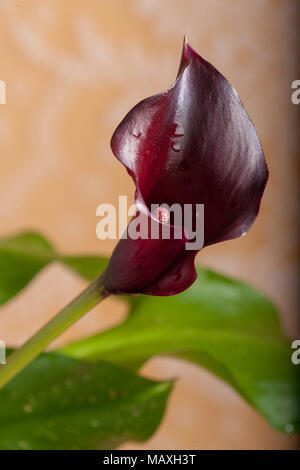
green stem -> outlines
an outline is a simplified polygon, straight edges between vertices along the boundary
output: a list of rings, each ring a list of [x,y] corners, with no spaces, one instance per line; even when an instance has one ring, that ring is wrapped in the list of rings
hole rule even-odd
[[[10,355],[6,365],[0,366],[0,389],[20,372],[50,344],[54,340],[91,309],[107,296],[104,292],[101,275],[92,283],[78,296],[62,310],[48,323],[33,336],[19,349]]]

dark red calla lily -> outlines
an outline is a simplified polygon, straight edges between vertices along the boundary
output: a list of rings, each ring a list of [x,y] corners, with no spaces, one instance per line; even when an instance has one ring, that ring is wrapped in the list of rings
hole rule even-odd
[[[112,138],[111,145],[114,154],[124,164],[136,185],[136,204],[141,214],[149,224],[155,219],[150,210],[150,204],[204,204],[204,246],[242,236],[249,230],[258,213],[262,196],[268,177],[268,171],[261,146],[253,124],[246,112],[234,88],[214,67],[195,52],[185,40],[178,76],[174,84],[165,92],[143,100],[131,110],[117,128]],[[170,239],[121,239],[115,249],[102,279],[107,292],[138,293],[157,295],[170,295],[181,292],[192,284],[196,276],[194,261],[197,251],[186,251],[186,232],[182,231],[181,238],[175,238],[173,226]],[[154,220],[159,225],[169,222]]]

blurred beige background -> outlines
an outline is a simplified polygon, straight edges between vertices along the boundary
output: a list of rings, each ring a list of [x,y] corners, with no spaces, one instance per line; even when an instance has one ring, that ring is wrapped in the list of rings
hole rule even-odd
[[[256,127],[264,148],[271,175],[258,220],[245,238],[210,247],[199,254],[197,262],[250,282],[275,300],[280,308],[285,329],[294,338],[298,337],[296,292],[298,242],[296,230],[297,188],[297,114],[300,109],[291,103],[291,82],[297,78],[297,1],[286,0],[0,0],[0,77],[7,85],[7,105],[0,105],[0,195],[1,237],[25,229],[39,230],[46,235],[65,253],[110,253],[115,243],[96,239],[96,208],[100,202],[117,203],[119,195],[128,195],[133,200],[133,184],[123,168],[112,155],[109,144],[112,133],[127,111],[141,99],[166,89],[175,79],[180,56],[183,35],[187,34],[193,47],[220,70],[237,89]],[[144,367],[143,374],[155,378],[178,377],[163,423],[151,440],[144,444],[127,443],[123,448],[258,449],[296,448],[296,438],[275,431],[228,386],[204,370],[175,359],[155,358]],[[84,287],[85,283],[64,267],[53,265],[45,270],[21,295],[3,308],[1,314],[0,335],[8,344],[19,345]],[[125,316],[123,305],[116,300],[107,300],[70,329],[55,345],[62,344],[112,325]]]

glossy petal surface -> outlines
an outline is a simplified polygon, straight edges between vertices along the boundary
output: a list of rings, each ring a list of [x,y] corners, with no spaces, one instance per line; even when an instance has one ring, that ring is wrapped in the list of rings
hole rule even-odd
[[[213,66],[201,57],[185,41],[177,80],[172,87],[165,92],[146,99],[134,107],[126,116],[114,133],[111,143],[114,154],[124,164],[136,185],[136,204],[149,219],[153,218],[151,204],[179,204],[183,208],[184,204],[204,204],[204,246],[245,235],[258,214],[261,199],[268,177],[268,172],[262,149],[254,127],[233,87]],[[114,253],[106,273],[108,290],[115,291],[150,293],[156,295],[168,295],[180,292],[189,286],[195,279],[193,261],[196,253],[184,249],[185,240],[183,236],[180,244],[178,240],[121,240]],[[126,271],[127,282],[121,281]]]

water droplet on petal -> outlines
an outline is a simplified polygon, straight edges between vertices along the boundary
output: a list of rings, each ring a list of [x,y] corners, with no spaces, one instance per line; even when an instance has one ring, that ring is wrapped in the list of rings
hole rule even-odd
[[[180,137],[184,135],[184,128],[181,126],[179,125],[178,124],[174,133],[174,136]]]
[[[170,215],[168,209],[164,207],[160,206],[161,207],[156,208],[154,212],[154,217],[159,220],[159,222],[163,223],[167,223],[169,221],[169,217]]]
[[[172,279],[174,282],[178,281],[181,277],[182,276],[180,272],[176,272],[178,273],[175,273],[172,275]]]
[[[171,146],[172,148],[175,152],[179,152],[180,150],[180,145],[181,144],[177,143],[172,142]]]
[[[140,139],[141,133],[141,132],[137,130],[133,130],[132,133],[133,136],[138,139],[139,137]]]

